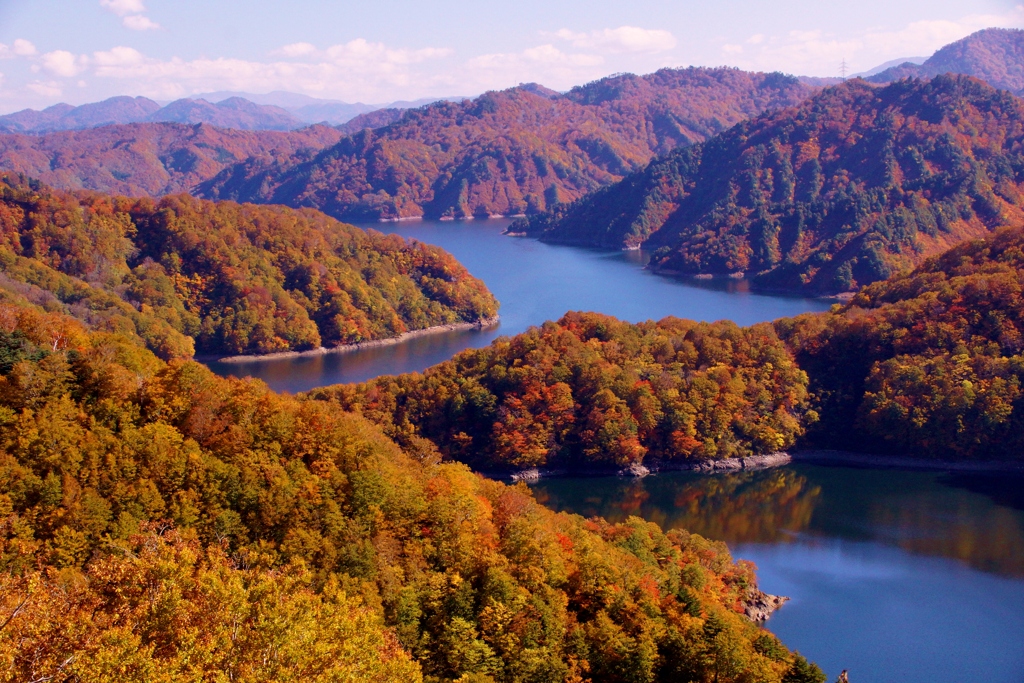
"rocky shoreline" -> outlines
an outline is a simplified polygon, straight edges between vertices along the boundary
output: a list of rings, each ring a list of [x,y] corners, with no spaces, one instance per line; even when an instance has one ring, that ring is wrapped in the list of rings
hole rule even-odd
[[[476,329],[481,330],[496,326],[500,321],[499,315],[489,318],[474,322],[456,323],[434,326],[428,328],[406,332],[396,337],[341,345],[333,347],[319,347],[315,349],[300,351],[290,351],[265,354],[253,354],[222,357],[217,355],[196,356],[195,360],[202,362],[244,363],[249,362],[286,359],[345,353],[371,348],[395,345],[413,338],[445,332]]]
[[[752,621],[758,623],[766,621],[771,615],[791,598],[783,596],[779,596],[766,593],[758,589],[754,589],[748,594],[747,599],[743,601],[744,615]]]
[[[789,464],[793,459],[789,453],[780,452],[772,454],[716,460],[707,460],[687,462],[679,462],[651,461],[643,464],[635,463],[626,468],[601,467],[578,469],[558,469],[532,468],[516,472],[482,473],[491,478],[528,482],[534,482],[544,478],[567,476],[614,476],[639,478],[660,472],[679,471],[718,472],[765,469]]]
[[[654,461],[633,464],[626,468],[594,467],[577,469],[557,468],[534,468],[513,472],[481,473],[491,478],[531,483],[545,478],[571,476],[590,477],[618,476],[640,478],[661,472],[688,471],[715,473],[765,469],[797,463],[900,469],[961,472],[1010,472],[1024,474],[1024,462],[986,461],[949,461],[868,454],[831,450],[806,450],[791,454],[783,452],[740,458],[683,462],[668,462]]]

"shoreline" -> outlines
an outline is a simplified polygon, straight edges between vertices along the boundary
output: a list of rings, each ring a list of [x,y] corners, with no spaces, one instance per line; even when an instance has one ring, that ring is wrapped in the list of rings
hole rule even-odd
[[[997,473],[1004,472],[1024,474],[1024,462],[998,461],[950,461],[827,450],[807,450],[790,453],[784,452],[740,458],[686,462],[658,461],[632,465],[628,468],[604,467],[592,467],[576,469],[562,468],[533,468],[517,471],[488,472],[482,471],[477,473],[492,479],[516,482],[535,483],[542,479],[568,477],[622,477],[641,478],[663,472],[687,471],[715,474],[768,469],[793,464],[815,464],[825,466],[847,466],[878,469],[907,469],[920,471]]]
[[[340,345],[333,347],[322,347],[301,351],[286,351],[267,354],[249,354],[232,356],[206,355],[196,355],[193,359],[198,362],[243,363],[311,357],[333,354],[343,354],[364,349],[396,345],[417,337],[453,331],[474,330],[483,330],[499,325],[500,315],[474,322],[453,323],[405,332],[396,337]]]
[[[960,461],[934,460],[902,456],[891,456],[822,449],[795,452],[792,459],[796,462],[826,465],[855,466],[884,469],[905,469],[929,471],[964,472],[1010,472],[1024,474],[1024,461]]]

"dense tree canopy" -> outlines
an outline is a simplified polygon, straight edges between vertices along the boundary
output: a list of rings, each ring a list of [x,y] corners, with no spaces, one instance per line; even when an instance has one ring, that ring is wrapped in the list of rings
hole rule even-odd
[[[550,213],[513,224],[511,230],[531,232],[552,241],[617,248],[643,245],[654,251],[653,268],[689,275],[747,273],[758,286],[821,292],[850,291],[910,267],[960,241],[1024,220],[1024,102],[972,78],[943,76],[927,82],[908,80],[881,89],[856,80],[827,90],[796,107],[762,115],[698,145],[671,153],[618,183]]]
[[[163,358],[192,356],[193,347],[204,353],[261,353],[304,349],[385,338],[438,325],[477,321],[495,316],[497,303],[484,286],[442,249],[344,225],[315,211],[209,202],[181,195],[159,201],[56,192],[17,176],[0,178],[0,285],[53,308],[67,311],[99,328],[136,335]]]
[[[842,448],[946,458],[1021,458],[1024,453],[1024,354],[1024,228],[1004,229],[989,239],[967,242],[925,262],[915,270],[862,289],[846,306],[836,306],[833,312],[777,321],[776,328],[793,350],[800,366],[808,373],[821,421],[809,433],[812,443]]]
[[[75,320],[6,295],[0,306],[0,658],[2,680],[119,680],[143,674],[157,680],[337,680],[338,676],[370,680],[488,681],[695,681],[708,682],[824,680],[768,633],[741,617],[745,602],[757,594],[751,566],[732,562],[724,546],[681,531],[667,533],[635,517],[617,525],[547,511],[521,486],[512,487],[474,475],[462,464],[440,464],[423,452],[408,455],[362,418],[329,403],[275,395],[259,382],[218,378],[194,361],[164,362],[122,335],[88,332]]]
[[[707,324],[671,318],[635,325],[594,313],[573,313],[511,338],[500,339],[485,349],[467,351],[423,373],[379,378],[366,383],[314,390],[310,397],[340,401],[344,407],[361,411],[401,443],[414,447],[425,438],[445,456],[485,469],[521,469],[540,466],[623,467],[649,459],[659,461],[737,457],[776,452],[792,445],[802,432],[806,406],[806,378],[768,324],[743,329],[730,322]]]
[[[257,157],[227,169],[197,189],[201,197],[315,207],[337,217],[390,218],[413,216],[454,217],[536,213],[559,201],[570,200],[619,178],[648,162],[656,154],[706,138],[760,112],[801,102],[813,89],[788,76],[727,69],[665,69],[642,77],[629,74],[614,75],[560,94],[532,83],[459,103],[441,102],[405,112],[398,121],[377,130],[359,132],[320,152],[311,160]]]

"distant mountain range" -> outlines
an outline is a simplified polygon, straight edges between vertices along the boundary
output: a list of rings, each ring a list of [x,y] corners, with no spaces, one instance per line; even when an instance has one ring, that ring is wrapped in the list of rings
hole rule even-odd
[[[849,291],[902,270],[965,239],[982,235],[1000,226],[1024,223],[1024,101],[968,76],[943,75],[928,81],[906,80],[878,89],[859,79],[825,90],[799,106],[761,115],[703,143],[671,152],[620,182],[546,214],[515,222],[509,230],[535,235],[546,241],[607,248],[646,248],[653,251],[652,268],[662,272],[693,275],[748,275],[761,287],[823,293]]]
[[[335,143],[343,137],[343,132],[329,126],[310,126],[297,131],[249,131],[219,128],[205,124],[139,123],[38,135],[0,135],[0,168],[21,173],[66,190],[84,189],[133,196],[161,196],[167,194],[187,192],[195,185],[214,176],[224,168],[250,158],[272,160],[278,157],[291,159],[312,157],[317,150]]]
[[[604,78],[562,94],[534,83],[456,103],[441,102],[405,112],[397,121],[377,129],[358,132],[309,159],[255,158],[229,168],[195,190],[205,198],[316,207],[338,217],[386,219],[413,216],[453,217],[534,213],[613,182],[647,163],[654,155],[700,141],[758,113],[799,103],[815,89],[783,74],[750,73],[728,68],[665,69],[646,76],[626,74]]]
[[[979,31],[963,39],[943,47],[922,63],[918,64],[908,61],[888,68],[866,78],[869,82],[882,84],[909,77],[929,78],[946,73],[957,73],[969,75],[981,79],[998,88],[1006,89],[1018,94],[1024,93],[1024,30],[991,28]]]
[[[66,104],[57,104],[40,111],[28,109],[0,117],[0,133],[25,133],[38,134],[58,131],[86,129],[115,124],[162,122],[193,124],[202,123],[242,130],[294,130],[313,123],[344,124],[361,115],[382,110],[397,111],[438,101],[430,98],[411,102],[396,102],[383,105],[351,104],[338,101],[324,100],[293,93],[277,92],[264,95],[241,93],[218,92],[179,100],[164,105],[144,97],[117,97],[76,107]],[[394,113],[379,115],[375,120],[394,120]]]
[[[203,99],[181,99],[164,106],[148,98],[124,96],[75,107],[65,104],[57,104],[41,111],[25,110],[0,117],[0,131],[10,133],[36,133],[94,128],[107,125],[149,122],[193,123],[206,123],[222,127],[243,130],[293,130],[307,124],[281,107],[269,105],[260,105],[239,97],[232,97],[216,103]]]

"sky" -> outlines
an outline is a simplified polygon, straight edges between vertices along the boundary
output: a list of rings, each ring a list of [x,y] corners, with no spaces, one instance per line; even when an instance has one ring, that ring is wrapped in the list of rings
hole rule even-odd
[[[289,0],[0,0],[0,114],[64,102],[77,105],[117,95],[140,95],[163,101],[214,91],[270,92],[282,90],[349,102],[382,103],[431,97],[470,96],[533,81],[560,91],[617,72],[648,73],[664,67],[729,65],[745,69],[836,77],[844,60],[852,74],[896,58],[927,56],[940,47],[987,26],[1024,28],[1024,7],[1011,0],[864,0],[842,3],[813,0],[628,0],[518,0],[498,3],[487,0]]]

